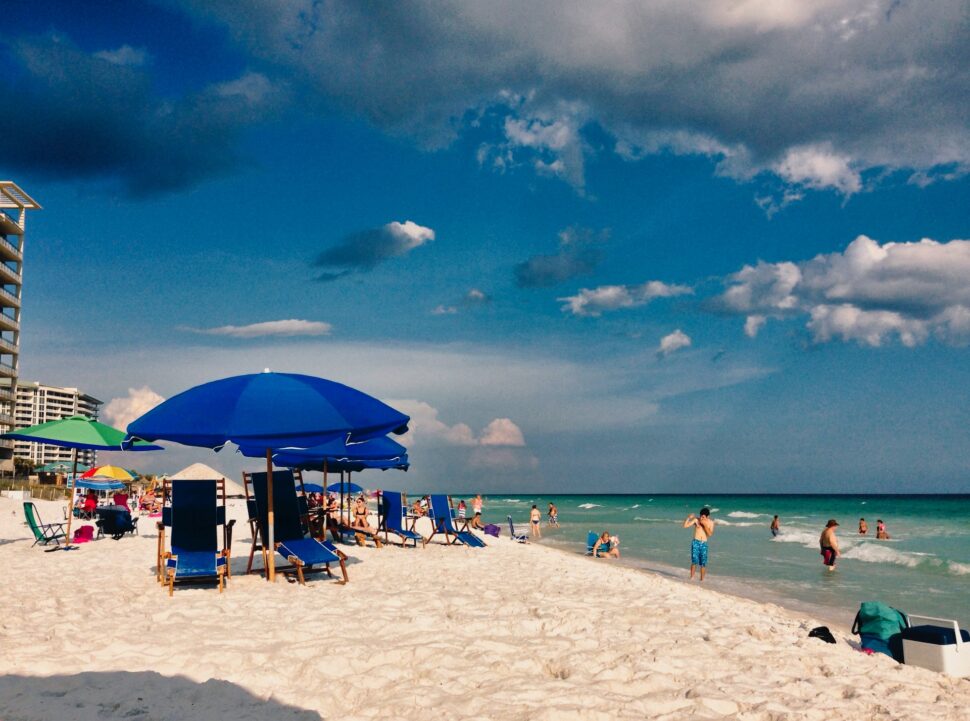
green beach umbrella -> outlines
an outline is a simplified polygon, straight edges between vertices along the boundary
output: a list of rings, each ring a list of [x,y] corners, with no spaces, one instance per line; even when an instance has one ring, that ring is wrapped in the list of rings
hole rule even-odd
[[[144,442],[136,442],[123,448],[124,432],[107,425],[83,416],[76,415],[67,418],[51,421],[31,427],[16,429],[0,435],[0,438],[26,441],[71,448],[73,449],[73,477],[77,476],[77,450],[134,451],[162,450],[160,446]],[[68,516],[65,550],[71,548],[71,526],[73,510]]]

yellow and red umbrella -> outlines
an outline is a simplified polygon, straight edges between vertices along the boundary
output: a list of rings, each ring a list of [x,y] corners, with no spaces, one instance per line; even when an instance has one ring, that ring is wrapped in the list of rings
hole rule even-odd
[[[83,479],[107,479],[128,482],[132,481],[136,478],[132,473],[123,468],[111,465],[105,465],[96,467],[90,469],[79,477]]]

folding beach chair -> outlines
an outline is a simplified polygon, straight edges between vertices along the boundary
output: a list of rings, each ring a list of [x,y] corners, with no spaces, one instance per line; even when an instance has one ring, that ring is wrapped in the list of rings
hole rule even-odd
[[[292,565],[276,569],[282,572],[295,572],[300,585],[305,585],[305,573],[322,571],[334,578],[330,563],[339,563],[344,583],[349,580],[345,563],[346,556],[336,549],[331,543],[305,537],[306,519],[301,519],[300,504],[297,499],[298,489],[302,496],[302,476],[289,470],[273,471],[274,549],[267,549],[264,539],[268,538],[267,473],[244,473],[243,477],[248,505],[252,512],[250,521],[253,532],[253,540],[246,573],[251,573],[256,549],[261,550],[264,570],[269,564],[269,553],[275,550]]]
[[[221,594],[228,574],[230,548],[226,545],[225,480],[165,480],[163,486],[163,505],[162,520],[159,524],[157,579],[168,587],[169,596],[173,595],[175,583],[216,580]],[[164,551],[166,534],[169,538],[170,551]]]
[[[452,512],[453,511],[450,497],[445,495],[430,495],[430,502],[429,513],[432,523],[433,531],[428,540],[438,533],[444,533],[448,544],[453,544],[458,541],[472,547],[483,547],[487,545],[483,540],[468,530],[467,518],[462,525],[456,525]],[[450,540],[453,535],[455,540]]]
[[[507,516],[511,539],[520,543],[528,543],[528,533],[516,532],[511,514]]]
[[[385,538],[389,542],[388,534],[392,533],[400,537],[403,548],[407,541],[413,541],[415,548],[419,539],[423,548],[427,541],[421,534],[411,529],[406,528],[404,521],[407,511],[407,504],[403,493],[394,491],[381,491],[379,497],[379,530],[384,530]]]
[[[64,524],[59,523],[43,524],[34,503],[26,500],[23,504],[24,511],[27,523],[33,533],[35,540],[32,546],[39,544],[46,546],[53,541],[56,545],[60,545],[60,539],[66,538],[64,528]]]

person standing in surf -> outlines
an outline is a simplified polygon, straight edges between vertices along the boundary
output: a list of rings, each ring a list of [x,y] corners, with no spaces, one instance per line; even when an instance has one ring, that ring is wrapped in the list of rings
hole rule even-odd
[[[541,530],[540,526],[541,516],[536,504],[533,504],[530,513],[530,517],[531,533],[534,538],[541,538]]]
[[[827,523],[820,537],[820,551],[823,558],[823,564],[827,567],[830,572],[835,570],[836,563],[836,559],[841,555],[835,533],[835,529],[840,524],[834,519],[830,519]]]
[[[683,524],[683,528],[693,528],[693,536],[691,550],[690,579],[693,580],[696,567],[700,569],[699,575],[700,581],[704,581],[708,559],[708,541],[714,530],[714,522],[710,517],[710,508],[703,507],[696,518],[691,512]]]
[[[780,528],[780,521],[778,515],[774,515],[773,519],[770,525],[770,530],[773,537],[779,536]]]

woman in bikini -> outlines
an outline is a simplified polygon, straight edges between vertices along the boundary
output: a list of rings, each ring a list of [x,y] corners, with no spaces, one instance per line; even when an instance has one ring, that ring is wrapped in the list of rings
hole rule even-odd
[[[351,529],[356,530],[371,537],[377,547],[382,545],[377,534],[377,530],[369,526],[368,519],[368,511],[364,497],[360,496],[354,501],[353,519],[351,523]],[[362,545],[363,541],[361,536],[358,534],[358,544]]]

